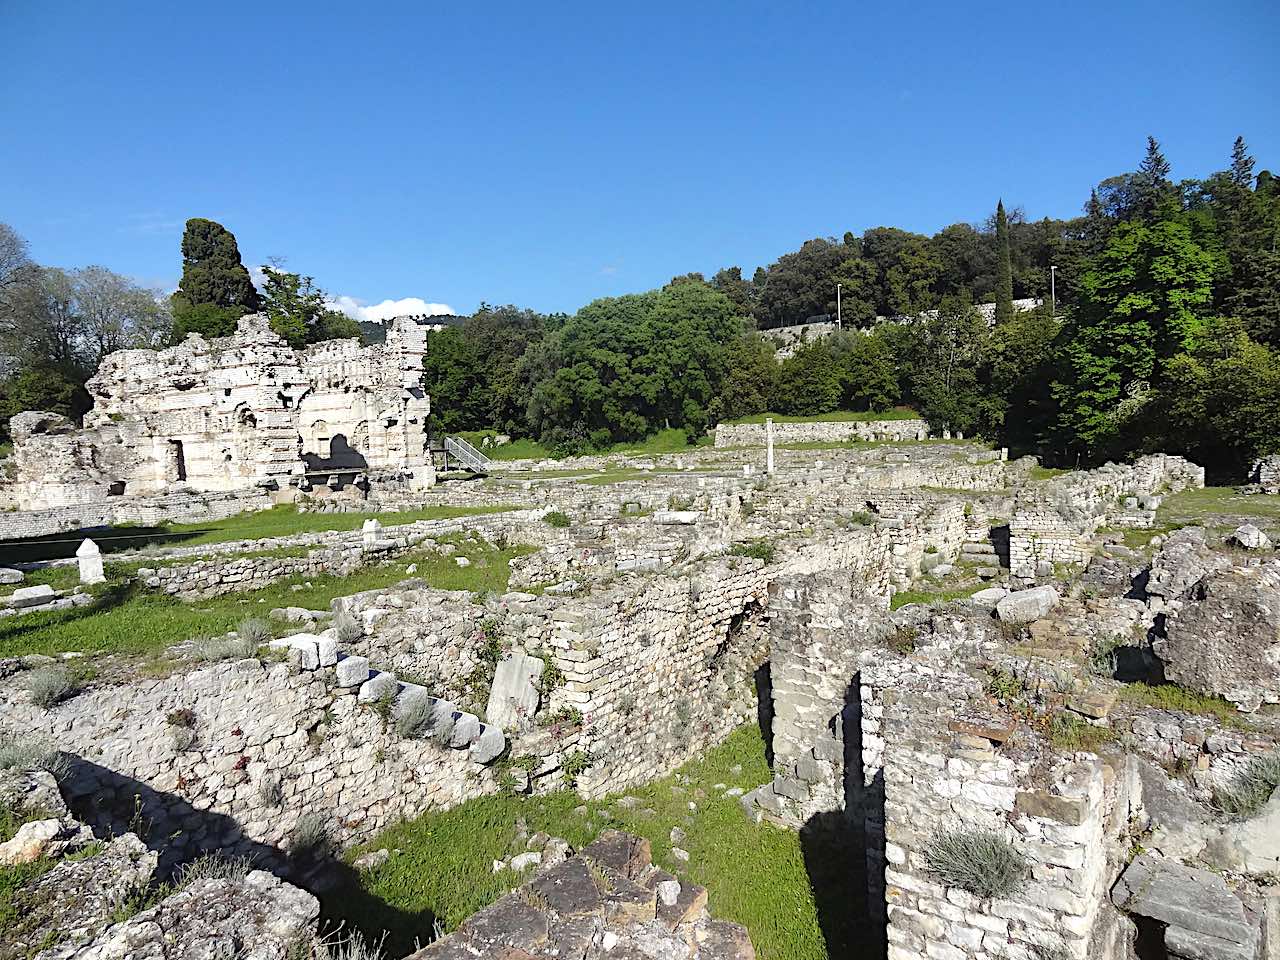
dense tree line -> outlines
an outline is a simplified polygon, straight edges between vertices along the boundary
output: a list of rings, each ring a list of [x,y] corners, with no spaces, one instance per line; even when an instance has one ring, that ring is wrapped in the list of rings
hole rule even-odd
[[[1186,453],[1219,477],[1239,477],[1255,457],[1280,450],[1280,182],[1266,170],[1256,174],[1244,140],[1235,141],[1228,170],[1175,184],[1158,143],[1152,138],[1137,170],[1099,182],[1076,219],[1032,221],[1000,201],[987,223],[949,226],[930,237],[886,226],[808,242],[745,279],[739,267],[677,277],[659,291],[596,300],[569,317],[489,304],[428,337],[424,379],[440,429],[489,430],[538,439],[559,452],[588,451],[675,427],[694,439],[718,421],[771,411],[799,415],[911,405],[934,426],[980,435],[1062,465],[1090,464],[1156,449]],[[7,368],[0,372],[0,401],[6,412],[35,406],[75,413],[84,407],[82,383],[104,353],[122,346],[163,344],[191,332],[225,336],[246,311],[265,311],[278,332],[296,346],[360,332],[360,327],[331,309],[311,278],[269,266],[262,291],[254,288],[232,235],[213,221],[192,219],[183,238],[183,283],[167,303],[98,267],[69,272],[33,265],[16,233],[0,228],[0,335]],[[784,359],[761,331],[836,312],[837,284],[845,329],[823,339],[804,341]],[[1056,300],[1031,311],[1014,311],[1014,298],[1048,296],[1056,267]],[[975,307],[994,303],[993,325]]]
[[[663,427],[680,427],[692,438],[717,421],[766,412],[806,414],[912,405],[935,426],[983,436],[1062,465],[1090,464],[1156,449],[1186,453],[1219,477],[1239,477],[1256,456],[1280,450],[1280,182],[1266,171],[1256,174],[1243,140],[1236,140],[1229,170],[1175,184],[1158,143],[1152,138],[1137,171],[1107,179],[1093,188],[1079,218],[1031,221],[1000,203],[986,224],[949,226],[931,238],[888,227],[811,240],[745,280],[739,267],[677,277],[661,291],[595,301],[571,316],[542,317],[514,307],[483,308],[460,325],[429,337],[426,383],[444,429],[488,429],[540,439],[559,451],[582,451],[641,437]],[[845,331],[803,344],[780,362],[774,342],[756,331],[835,313],[838,283]],[[1035,310],[1014,312],[1014,298],[1050,298],[1052,266],[1056,268],[1055,300]],[[995,322],[989,325],[974,305],[994,302]]]

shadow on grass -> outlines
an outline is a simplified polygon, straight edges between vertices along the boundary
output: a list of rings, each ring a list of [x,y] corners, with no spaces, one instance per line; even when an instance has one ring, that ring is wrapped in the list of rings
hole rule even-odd
[[[213,528],[187,530],[177,533],[160,526],[98,527],[37,537],[0,541],[0,565],[14,563],[29,563],[50,560],[73,558],[83,539],[93,539],[104,555],[156,545],[176,545],[209,532]]]
[[[97,589],[94,604],[50,612],[40,612],[4,618],[0,622],[0,654],[7,650],[6,645],[22,638],[36,635],[56,624],[72,622],[94,616],[123,605],[134,599],[142,588],[132,580],[112,580]]]

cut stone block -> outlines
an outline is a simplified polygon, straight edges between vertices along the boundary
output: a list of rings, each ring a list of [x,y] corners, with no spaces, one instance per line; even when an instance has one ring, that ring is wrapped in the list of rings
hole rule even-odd
[[[1015,624],[1025,624],[1045,617],[1059,601],[1059,594],[1053,587],[1047,585],[1011,593],[996,604],[996,611],[1000,620]]]
[[[6,602],[10,607],[18,609],[46,604],[58,598],[61,594],[48,584],[41,584],[36,586],[18,588],[8,597]]]
[[[1253,524],[1244,524],[1237,528],[1229,539],[1233,543],[1246,549],[1255,550],[1267,549],[1271,547],[1271,541],[1265,533]]]
[[[361,685],[358,692],[358,701],[367,703],[377,701],[389,697],[395,697],[399,689],[399,684],[394,674],[387,672],[377,672]]]
[[[468,748],[480,735],[482,725],[478,717],[471,713],[456,711],[452,714],[453,726],[449,741],[449,746],[456,749]]]
[[[532,717],[538,708],[540,695],[538,684],[545,668],[544,660],[519,652],[513,652],[504,658],[497,666],[486,709],[486,716],[489,722],[505,729],[515,729]]]
[[[652,516],[652,522],[661,525],[692,525],[697,523],[701,516],[700,511],[687,510],[683,511],[669,510],[656,511]]]
[[[303,633],[270,641],[269,647],[277,649],[286,649],[290,651],[290,655],[297,658],[298,665],[305,670],[314,670],[319,668],[321,664],[319,645],[321,638],[313,634]]]
[[[335,666],[338,661],[338,647],[336,639],[330,636],[320,635],[316,640],[320,666]]]
[[[1259,935],[1258,927],[1246,914],[1243,903],[1230,890],[1221,876],[1208,871],[1184,866],[1176,862],[1144,854],[1133,861],[1121,876],[1112,891],[1113,902],[1123,911],[1166,924],[1165,943],[1171,954],[1186,957],[1203,957],[1215,960],[1251,960],[1255,957]]]
[[[23,572],[16,569],[5,567],[0,567],[0,585],[10,585],[23,582],[25,576]]]
[[[369,659],[362,656],[344,656],[336,662],[337,685],[344,688],[362,685],[369,679]]]
[[[506,739],[501,729],[493,725],[482,724],[479,735],[471,745],[469,755],[473,761],[483,764],[487,764],[498,758],[506,748]]]
[[[76,552],[79,569],[80,583],[85,584],[95,584],[105,582],[105,574],[100,550],[96,543],[90,539],[85,539]]]

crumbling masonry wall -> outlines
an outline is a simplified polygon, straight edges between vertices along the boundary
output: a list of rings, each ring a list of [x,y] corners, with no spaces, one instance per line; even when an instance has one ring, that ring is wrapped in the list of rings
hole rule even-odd
[[[429,401],[419,384],[425,333],[412,321],[396,321],[383,344],[364,347],[356,340],[338,340],[295,351],[272,331],[265,315],[242,317],[235,335],[210,341],[192,334],[180,345],[163,350],[124,350],[108,355],[86,386],[95,400],[81,431],[59,416],[34,411],[12,418],[14,476],[6,495],[21,510],[41,509],[120,496],[153,495],[179,490],[224,491],[264,486],[306,488],[308,475],[341,470],[356,473],[381,470],[409,474],[418,488],[435,480],[425,448]]]

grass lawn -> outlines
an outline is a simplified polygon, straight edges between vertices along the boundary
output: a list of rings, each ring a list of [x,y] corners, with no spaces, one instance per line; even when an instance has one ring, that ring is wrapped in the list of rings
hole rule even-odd
[[[1214,536],[1225,537],[1243,522],[1252,522],[1275,536],[1280,528],[1280,495],[1246,495],[1238,493],[1234,487],[1207,487],[1202,489],[1190,489],[1165,497],[1157,511],[1154,527],[1144,529],[1121,528],[1115,531],[1122,534],[1126,545],[1132,549],[1145,549],[1155,535],[1165,535],[1178,528],[1195,525],[1204,527]]]
[[[230,594],[206,600],[184,601],[117,581],[103,586],[99,605],[89,608],[32,614],[0,620],[0,657],[68,652],[137,654],[155,652],[196,635],[213,635],[233,630],[246,617],[265,617],[271,608],[289,606],[326,610],[333,598],[389,586],[413,576],[440,590],[506,591],[510,558],[534,552],[534,548],[520,545],[500,550],[486,543],[458,538],[458,554],[471,558],[472,566],[459,568],[452,557],[431,550],[404,554],[390,562],[365,568],[349,576],[296,576],[259,590]],[[417,563],[415,574],[405,574],[407,565]],[[295,591],[292,586],[310,583]]]
[[[323,513],[301,512],[293,505],[279,505],[265,510],[238,514],[221,520],[187,524],[164,524],[157,527],[119,526],[86,534],[58,534],[46,537],[0,542],[0,561],[22,562],[71,557],[85,535],[97,542],[104,554],[159,545],[186,546],[280,537],[303,533],[358,530],[369,517],[377,517],[384,526],[394,526],[421,520],[434,520],[505,512],[521,509],[514,505],[476,506],[430,506],[410,511],[374,513]]]
[[[324,904],[328,919],[345,920],[375,935],[387,929],[386,956],[400,956],[412,949],[415,936],[428,941],[433,918],[451,931],[468,916],[533,875],[492,871],[492,863],[525,848],[514,845],[516,818],[523,818],[531,832],[543,830],[579,849],[605,829],[622,829],[651,840],[654,862],[678,876],[708,888],[713,916],[742,923],[749,929],[760,960],[819,960],[828,956],[859,956],[854,941],[852,876],[846,863],[837,872],[850,889],[838,890],[827,883],[830,864],[817,865],[823,850],[817,843],[805,847],[799,833],[748,821],[736,797],[723,797],[725,786],[749,789],[771,779],[758,729],[745,726],[682,770],[689,782],[683,785],[673,776],[628,792],[640,802],[628,810],[612,799],[587,804],[586,816],[573,813],[584,801],[568,790],[536,797],[498,795],[473,800],[446,812],[429,814],[391,828],[349,856],[384,847],[396,851],[384,865],[360,876],[359,885],[336,893]],[[672,858],[670,831],[678,826],[688,834],[678,845],[690,853],[688,865]],[[815,896],[809,869],[821,870],[821,888]],[[827,944],[824,931],[839,943]]]
[[[908,590],[895,592],[891,599],[891,611],[906,605],[920,603],[940,603],[969,597],[974,593],[983,588],[984,584],[978,583],[967,587],[935,591],[917,590]]]
[[[712,438],[708,436],[700,438],[693,444],[688,444],[684,430],[676,428],[661,430],[639,442],[627,442],[615,444],[597,451],[588,451],[586,455],[599,456],[622,454],[630,456],[652,456],[693,450],[698,447],[710,445]],[[524,459],[565,459],[557,457],[548,449],[537,442],[526,438],[514,440],[507,444],[486,449],[480,446],[485,435],[493,435],[491,431],[472,431],[457,434],[478,448],[495,462],[510,461]]]
[[[839,422],[853,422],[916,419],[920,415],[915,411],[906,407],[897,407],[887,411],[835,411],[822,414],[803,416],[791,416],[768,412],[749,416],[726,422],[727,425],[748,424],[763,424],[769,417],[776,423]]]

